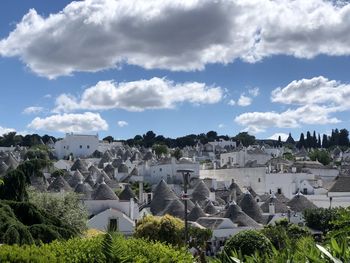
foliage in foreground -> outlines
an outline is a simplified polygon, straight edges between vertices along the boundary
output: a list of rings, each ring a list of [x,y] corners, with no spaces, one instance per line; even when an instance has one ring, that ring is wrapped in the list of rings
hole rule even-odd
[[[20,244],[47,243],[57,239],[67,239],[76,235],[78,230],[68,225],[56,217],[51,215],[31,204],[27,202],[0,201],[0,243],[7,244]]]
[[[55,241],[49,244],[45,244],[41,246],[29,245],[20,247],[16,245],[13,246],[3,245],[0,250],[0,262],[11,262],[15,263],[24,262],[75,262],[79,263],[102,262],[133,262],[137,263],[166,262],[184,262],[193,262],[193,258],[184,248],[176,249],[171,246],[157,242],[151,242],[141,239],[130,238],[126,239],[118,235],[113,235],[108,234],[86,239],[76,238],[66,241]]]
[[[86,224],[88,217],[86,209],[82,203],[81,203],[77,194],[72,192],[64,193],[58,193],[40,192],[33,190],[35,191],[28,191],[29,197],[29,202],[35,205],[49,214],[61,219],[61,220],[77,230],[80,234],[88,228]]]

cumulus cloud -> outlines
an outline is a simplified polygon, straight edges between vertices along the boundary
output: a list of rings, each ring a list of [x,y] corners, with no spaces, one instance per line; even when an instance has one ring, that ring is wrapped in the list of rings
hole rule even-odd
[[[259,95],[260,91],[258,87],[254,87],[256,88],[252,88],[248,90],[248,93],[254,97],[257,97]]]
[[[264,131],[269,127],[288,128],[293,128],[298,127],[302,124],[334,124],[342,121],[331,115],[335,113],[345,111],[350,109],[350,85],[341,83],[334,80],[329,80],[322,76],[310,79],[294,80],[285,87],[280,87],[272,91],[271,96],[272,102],[295,106],[283,112],[250,112],[244,113],[236,117],[235,120],[240,125],[246,126],[246,130],[257,133]]]
[[[178,0],[118,0],[86,0],[72,2],[59,12],[46,17],[39,14],[33,9],[29,10],[8,36],[0,41],[0,55],[7,57],[18,57],[33,71],[39,75],[53,78],[79,71],[95,72],[103,69],[119,67],[125,63],[140,66],[147,69],[157,68],[182,71],[201,70],[209,63],[229,63],[239,58],[245,61],[254,62],[273,55],[285,54],[301,58],[311,58],[319,54],[336,55],[350,55],[350,38],[348,37],[350,29],[350,4],[342,1],[304,0],[287,1],[249,0],[190,0],[186,1]]]
[[[281,141],[286,141],[289,135],[285,133],[275,133],[268,138],[268,139],[277,140],[278,140],[279,137],[281,137]]]
[[[10,132],[16,132],[16,130],[12,128],[9,128],[0,126],[0,136],[1,136]]]
[[[31,106],[26,108],[25,108],[22,113],[25,114],[37,114],[43,111],[45,109],[42,107],[35,106]]]
[[[232,106],[236,105],[236,104],[235,100],[231,99],[230,101],[229,99],[228,105]]]
[[[94,131],[107,130],[108,126],[107,122],[97,113],[86,112],[82,114],[60,114],[54,115],[44,118],[36,117],[27,127],[31,129],[40,130],[62,132],[85,132]]]
[[[218,125],[218,128],[221,129],[225,127],[225,124],[222,124],[222,123]]]
[[[272,102],[277,102],[285,104],[295,104],[299,105],[314,104],[322,104],[331,105],[335,106],[340,107],[350,108],[350,84],[344,84],[334,80],[330,80],[322,76],[321,76],[310,79],[306,79],[298,80],[293,81],[285,87],[283,88],[280,87],[272,91],[271,98]]]
[[[238,105],[243,107],[251,105],[252,101],[252,98],[249,97],[244,95],[245,94],[241,94],[241,95],[237,102]]]
[[[222,98],[223,94],[221,87],[207,86],[203,83],[194,82],[178,83],[165,79],[155,77],[148,80],[142,80],[130,82],[124,82],[118,83],[111,81],[100,81],[95,86],[85,89],[80,99],[68,94],[62,94],[56,100],[56,106],[53,112],[67,112],[80,109],[97,110],[104,110],[117,108],[132,111],[141,111],[149,109],[167,109],[174,108],[178,103],[187,102],[194,104],[211,104],[219,102]]]
[[[128,122],[124,121],[118,121],[117,123],[119,127],[123,127],[128,126]]]

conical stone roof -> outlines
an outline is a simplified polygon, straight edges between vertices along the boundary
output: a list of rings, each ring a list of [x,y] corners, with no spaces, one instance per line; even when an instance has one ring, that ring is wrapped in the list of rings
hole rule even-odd
[[[91,165],[88,169],[89,172],[96,175],[98,175],[102,172],[94,165]]]
[[[114,176],[114,168],[111,164],[107,164],[109,165],[106,165],[104,169],[103,169],[109,177],[113,178]]]
[[[85,162],[79,158],[74,162],[74,163],[71,168],[71,171],[75,171],[78,170],[82,172],[86,172],[88,171],[87,166]]]
[[[137,167],[134,167],[132,171],[130,173],[131,176],[138,176],[139,175],[139,171],[138,171]]]
[[[165,182],[164,180],[161,180],[156,187],[153,192],[153,198],[150,204],[150,208],[151,212],[155,215],[159,213],[164,210],[165,207],[173,200],[177,199],[176,195],[169,187]]]
[[[6,165],[10,168],[11,167],[13,168],[11,169],[16,169],[19,163],[13,156],[10,152],[5,160]]]
[[[130,185],[126,184],[123,190],[119,195],[119,199],[121,200],[128,201],[131,199],[136,199],[136,196],[132,190],[130,186]]]
[[[9,167],[5,162],[1,162],[0,165],[0,175],[4,175],[8,169]]]
[[[91,187],[94,187],[96,181],[94,179],[91,173],[85,178],[84,183],[88,183]]]
[[[188,215],[188,220],[191,221],[195,221],[199,218],[202,217],[206,217],[206,215],[202,209],[199,205],[200,204],[196,203],[195,206]]]
[[[118,169],[118,173],[128,173],[128,166],[124,163],[123,163],[119,165]]]
[[[192,194],[192,200],[200,202],[201,201],[208,199],[210,194],[210,191],[206,184],[201,180],[199,180],[199,181],[194,188]]]
[[[168,214],[172,216],[177,217],[182,219],[184,218],[184,214],[185,208],[183,203],[177,198],[169,202],[168,204],[163,211],[159,213],[159,215],[163,215]]]
[[[253,197],[250,193],[251,192],[247,192],[243,197],[240,203],[240,206],[243,212],[244,212],[258,223],[262,223],[263,222],[262,211],[261,209]]]
[[[104,182],[100,183],[96,190],[93,192],[92,199],[97,200],[119,200],[117,196],[111,188],[103,181]]]
[[[47,190],[53,192],[70,191],[72,190],[70,186],[64,178],[60,175],[59,174],[49,186]]]
[[[232,202],[227,209],[224,215],[225,218],[229,218],[230,219],[239,226],[258,227],[260,226],[255,220],[250,217],[245,213],[242,210],[235,202]]]
[[[79,170],[76,170],[73,175],[68,181],[69,185],[74,189],[77,185],[79,182],[84,180],[84,177]]]
[[[273,203],[275,207],[275,213],[284,213],[288,212],[288,208],[286,204],[281,202],[277,197],[273,195],[268,199],[261,205],[261,208],[264,213],[269,213],[269,209],[270,203]]]
[[[112,164],[114,168],[118,168],[123,162],[124,161],[120,158],[115,158],[117,159],[113,159]]]
[[[215,207],[211,201],[210,200],[206,206],[205,205],[204,212],[211,215],[213,214],[216,214],[218,211]]]
[[[76,186],[74,192],[78,194],[82,195],[83,199],[87,199],[85,200],[91,199],[91,197],[93,190],[91,186],[87,183],[85,182],[84,184],[81,180]]]
[[[314,209],[318,207],[314,204],[303,195],[300,193],[299,193],[295,195],[287,204],[293,212],[302,212],[307,209]]]

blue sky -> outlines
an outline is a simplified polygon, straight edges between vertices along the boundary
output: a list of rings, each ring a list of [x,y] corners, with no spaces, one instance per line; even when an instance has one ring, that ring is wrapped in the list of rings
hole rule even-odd
[[[215,130],[220,134],[234,135],[243,130],[247,130],[259,138],[268,138],[275,134],[291,132],[297,138],[302,131],[313,130],[327,134],[334,128],[349,127],[350,91],[349,79],[350,51],[350,24],[346,19],[346,14],[350,14],[350,6],[317,0],[303,1],[281,1],[275,4],[259,0],[259,10],[266,8],[266,17],[258,17],[259,11],[254,9],[255,0],[250,0],[243,4],[239,1],[189,1],[185,4],[179,1],[129,1],[99,0],[83,1],[73,4],[68,1],[17,1],[3,0],[0,6],[0,73],[1,85],[0,108],[0,133],[13,129],[21,133],[35,133],[61,136],[66,132],[99,133],[101,137],[111,135],[117,138],[130,138],[149,130],[172,137]],[[243,30],[240,20],[246,19]],[[282,7],[288,10],[281,14]]]

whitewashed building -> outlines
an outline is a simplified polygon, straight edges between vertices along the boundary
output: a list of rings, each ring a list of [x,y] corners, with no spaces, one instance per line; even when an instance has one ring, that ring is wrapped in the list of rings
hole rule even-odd
[[[96,150],[98,149],[99,142],[98,135],[83,135],[79,134],[67,133],[64,139],[60,140],[55,143],[55,152],[58,158],[61,159],[71,154],[75,157],[86,157],[92,154]]]

